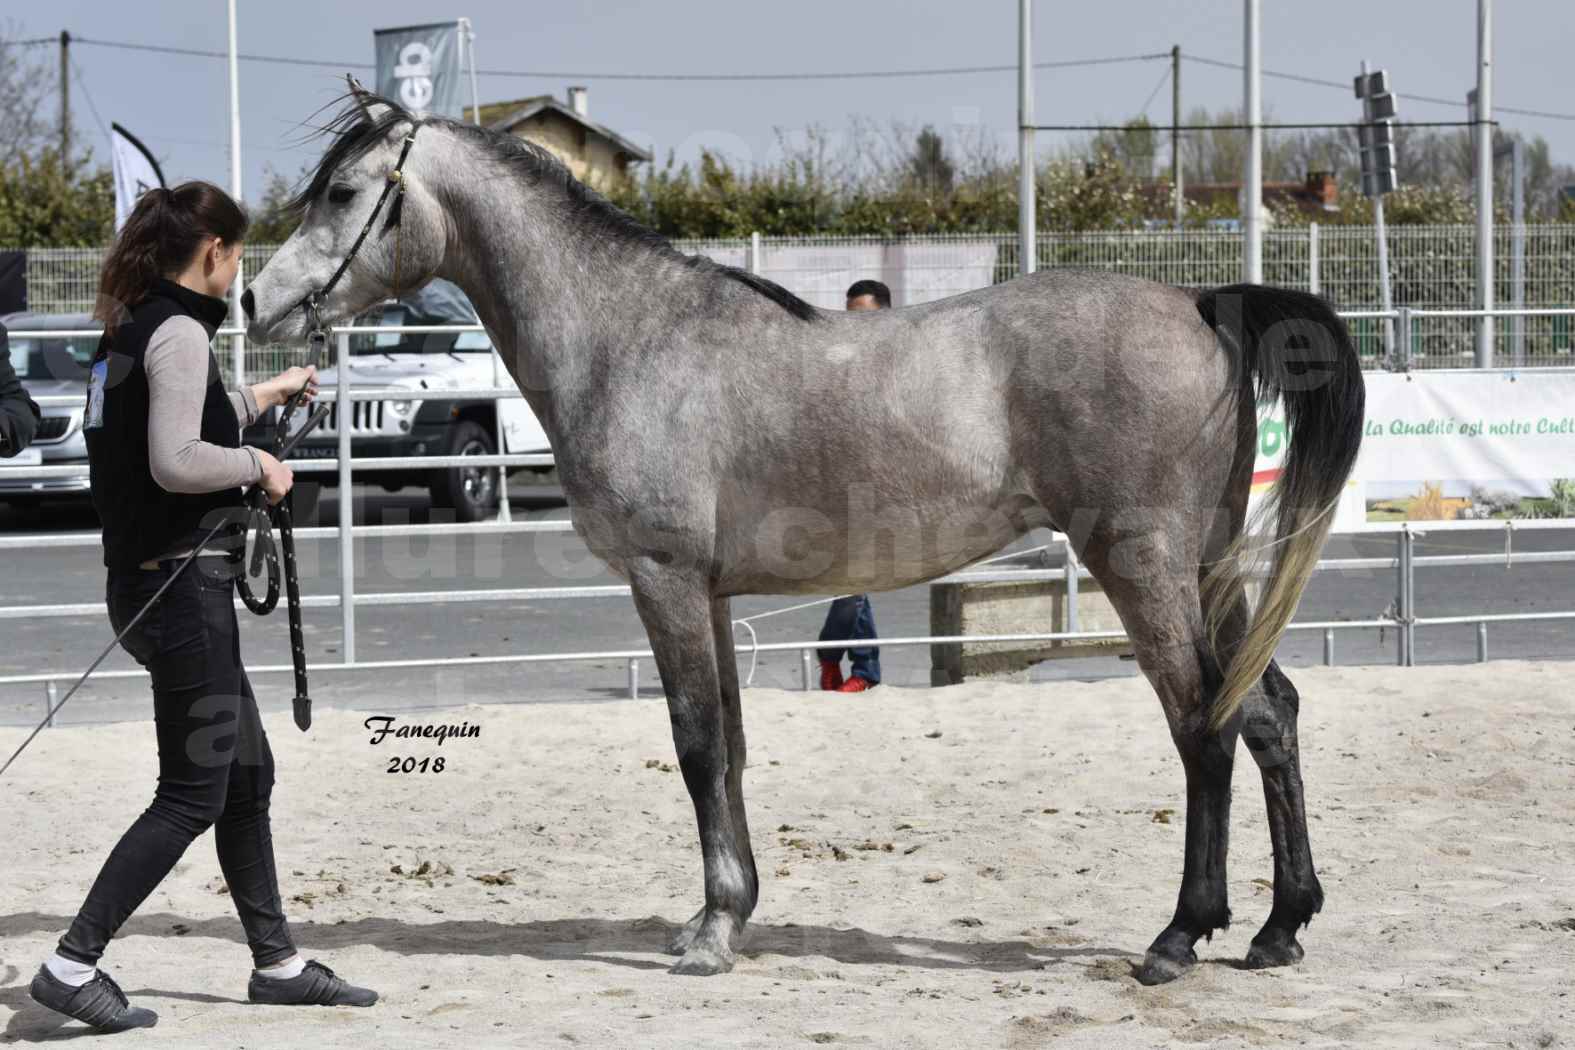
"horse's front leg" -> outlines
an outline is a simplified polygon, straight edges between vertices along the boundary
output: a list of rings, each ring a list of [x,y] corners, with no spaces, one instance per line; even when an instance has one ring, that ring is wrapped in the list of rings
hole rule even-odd
[[[737,834],[729,802],[729,752],[712,614],[713,604],[703,575],[646,562],[628,567],[635,603],[648,634],[666,696],[679,765],[696,811],[703,855],[705,906],[684,934],[682,955],[672,972],[707,975],[731,970],[734,959],[734,944],[753,908],[756,892],[747,842]]]

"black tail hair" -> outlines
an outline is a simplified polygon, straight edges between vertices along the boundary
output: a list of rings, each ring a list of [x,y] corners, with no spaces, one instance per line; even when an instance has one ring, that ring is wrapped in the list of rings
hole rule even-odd
[[[1282,399],[1290,439],[1282,472],[1262,513],[1273,514],[1275,537],[1270,574],[1246,637],[1233,653],[1210,720],[1214,726],[1222,726],[1263,673],[1294,610],[1331,525],[1332,513],[1356,460],[1363,434],[1365,393],[1360,361],[1345,323],[1326,300],[1307,292],[1239,283],[1202,292],[1196,301],[1200,316],[1217,334],[1230,362],[1240,411],[1255,411],[1255,403]],[[1203,586],[1211,638],[1235,602],[1243,577],[1240,558],[1247,549],[1250,529],[1234,539],[1227,554],[1213,566]]]

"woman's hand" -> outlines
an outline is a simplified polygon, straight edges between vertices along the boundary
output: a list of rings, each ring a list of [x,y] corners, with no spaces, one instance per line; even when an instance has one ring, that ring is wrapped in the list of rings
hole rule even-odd
[[[268,380],[257,384],[252,389],[260,412],[277,405],[281,405],[305,385],[304,402],[310,402],[316,397],[318,390],[317,370],[315,366],[294,366]]]
[[[254,449],[262,465],[263,471],[262,476],[258,483],[267,496],[270,504],[278,504],[293,486],[293,471],[286,465],[267,452],[259,449]]]

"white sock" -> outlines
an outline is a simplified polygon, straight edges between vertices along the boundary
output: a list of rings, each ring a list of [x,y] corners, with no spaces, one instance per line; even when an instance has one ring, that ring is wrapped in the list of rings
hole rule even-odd
[[[96,965],[84,964],[62,956],[56,951],[44,960],[44,965],[57,980],[74,987],[82,987],[93,979],[97,971]]]
[[[259,968],[255,972],[260,976],[272,979],[290,979],[298,976],[304,972],[305,961],[297,954],[281,962],[266,968]]]

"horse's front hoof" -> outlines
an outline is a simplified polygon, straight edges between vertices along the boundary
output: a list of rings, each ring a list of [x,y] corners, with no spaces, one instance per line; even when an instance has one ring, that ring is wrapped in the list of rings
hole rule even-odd
[[[1292,934],[1282,930],[1264,929],[1254,939],[1245,958],[1245,966],[1250,969],[1262,969],[1296,964],[1304,959],[1304,950]]]
[[[663,949],[666,954],[677,956],[683,956],[689,951],[702,925],[706,909],[702,908],[675,933]]]
[[[700,945],[693,945],[687,950],[679,961],[671,968],[670,972],[678,975],[709,976],[728,972],[733,968],[734,958],[731,952],[725,954]]]
[[[1182,954],[1177,955],[1162,953],[1151,948],[1146,954],[1143,964],[1135,969],[1134,975],[1141,985],[1152,986],[1167,983],[1179,977],[1197,963],[1197,956],[1191,948],[1184,949]]]

